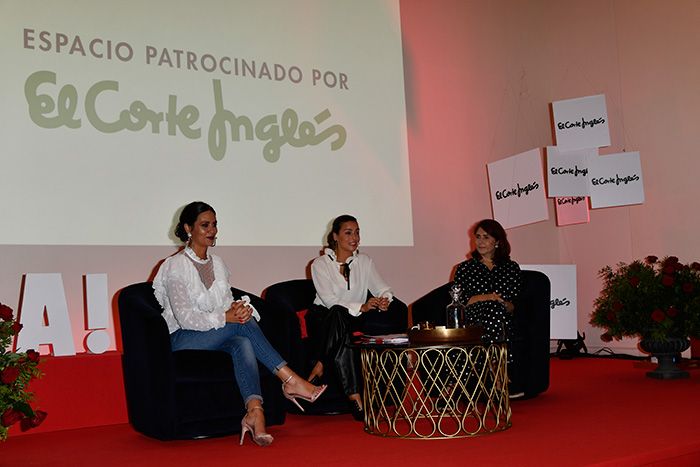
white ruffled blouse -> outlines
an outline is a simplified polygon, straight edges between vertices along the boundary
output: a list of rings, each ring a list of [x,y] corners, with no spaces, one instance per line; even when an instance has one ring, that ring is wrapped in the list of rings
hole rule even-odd
[[[197,270],[183,250],[165,260],[157,272],[153,282],[154,295],[163,309],[163,316],[167,324],[170,334],[179,329],[203,331],[222,328],[226,324],[225,313],[231,306],[234,300],[229,281],[230,273],[223,261],[217,256],[210,253],[208,260],[213,262],[214,281],[208,290],[201,279]],[[257,321],[261,318],[254,308],[253,315]],[[244,296],[240,298],[250,304],[249,296]]]

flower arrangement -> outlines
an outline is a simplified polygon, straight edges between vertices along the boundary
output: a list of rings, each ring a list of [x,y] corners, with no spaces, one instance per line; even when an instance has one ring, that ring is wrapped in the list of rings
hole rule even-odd
[[[46,412],[38,410],[34,411],[29,405],[34,395],[27,391],[26,387],[33,378],[40,377],[42,372],[38,369],[39,359],[39,353],[31,349],[24,352],[13,352],[9,350],[13,337],[18,334],[22,327],[20,323],[14,320],[12,308],[0,303],[0,440],[6,440],[8,433],[8,428],[19,421],[22,432],[40,425],[47,416]]]
[[[689,265],[680,263],[677,257],[670,256],[660,260],[655,256],[647,256],[644,261],[636,260],[629,264],[621,263],[614,269],[607,265],[598,272],[604,283],[603,290],[595,301],[590,323],[606,330],[600,337],[605,342],[610,342],[613,338],[619,340],[623,337],[638,337],[660,341],[670,338],[700,337],[700,263],[694,262]]]

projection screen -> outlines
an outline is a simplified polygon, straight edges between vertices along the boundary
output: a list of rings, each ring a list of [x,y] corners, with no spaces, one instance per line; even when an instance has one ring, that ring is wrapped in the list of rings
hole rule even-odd
[[[355,214],[366,229],[363,245],[413,245],[399,0],[313,1],[309,0],[100,1],[0,1],[0,58],[2,65],[1,163],[0,216],[4,225],[22,227],[3,230],[0,243],[23,245],[171,245],[173,218],[180,207],[192,200],[205,200],[216,208],[221,229],[219,245],[319,245],[328,222],[339,213]]]

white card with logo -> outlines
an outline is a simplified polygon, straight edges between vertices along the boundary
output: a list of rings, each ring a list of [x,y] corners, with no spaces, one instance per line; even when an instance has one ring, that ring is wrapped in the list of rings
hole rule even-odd
[[[577,339],[577,298],[576,275],[576,265],[520,265],[521,269],[526,270],[534,270],[539,271],[547,275],[551,284],[550,307],[550,339]]]
[[[602,156],[595,158],[589,163],[590,175],[590,191],[591,209],[638,204],[643,203],[645,199],[641,166],[639,151],[638,152],[620,153]]]
[[[557,101],[552,103],[555,132],[556,144],[560,150],[569,150],[610,146],[610,136],[605,98],[603,94],[593,96]]]
[[[547,197],[579,196],[589,196],[589,185],[588,178],[589,170],[588,166],[590,158],[597,156],[597,149],[584,149],[569,151],[561,151],[555,146],[548,146],[546,149],[547,163]]]
[[[509,228],[541,221],[548,219],[548,210],[543,180],[541,150],[536,148],[526,152],[488,164],[488,169],[492,206],[494,219],[501,223],[504,228]]]

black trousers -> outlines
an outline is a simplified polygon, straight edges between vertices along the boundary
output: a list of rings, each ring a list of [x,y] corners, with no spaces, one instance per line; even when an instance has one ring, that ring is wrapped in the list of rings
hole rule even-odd
[[[406,332],[408,323],[407,306],[395,297],[386,312],[372,311],[362,313],[356,317],[352,316],[346,308],[339,305],[334,306],[329,309],[320,305],[312,305],[306,315],[307,330],[312,346],[312,358],[316,361],[321,361],[324,367],[324,372],[332,372],[338,379],[346,395],[360,393],[361,379],[358,349],[349,347],[354,332],[359,332],[370,335],[380,335]]]

